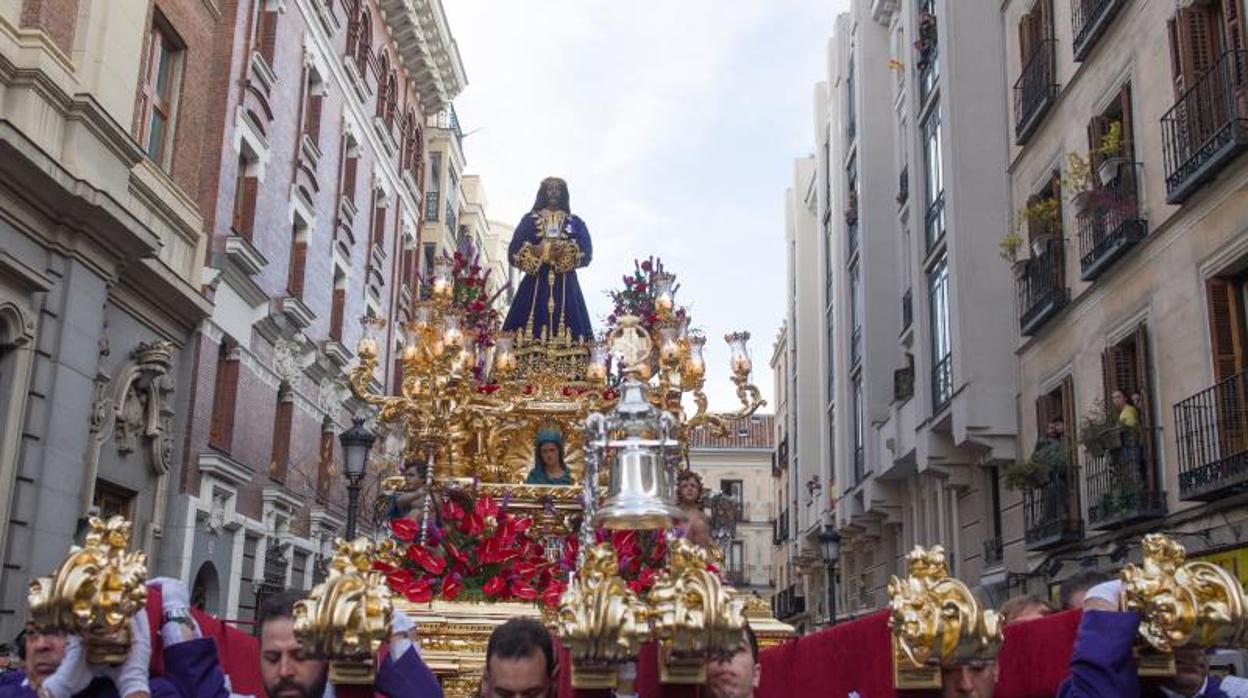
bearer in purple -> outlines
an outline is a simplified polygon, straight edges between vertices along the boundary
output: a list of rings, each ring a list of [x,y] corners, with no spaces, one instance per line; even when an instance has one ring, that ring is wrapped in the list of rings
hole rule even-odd
[[[1248,695],[1248,681],[1233,676],[1222,679],[1210,674],[1208,658],[1203,650],[1196,648],[1179,648],[1175,650],[1176,675],[1162,680],[1141,680],[1131,651],[1138,634],[1139,617],[1137,613],[1120,611],[1121,580],[1100,583],[1088,591],[1083,603],[1084,611],[1076,639],[1068,677],[1061,686],[1059,695],[1063,698],[1136,698],[1140,696],[1166,698],[1235,698]]]

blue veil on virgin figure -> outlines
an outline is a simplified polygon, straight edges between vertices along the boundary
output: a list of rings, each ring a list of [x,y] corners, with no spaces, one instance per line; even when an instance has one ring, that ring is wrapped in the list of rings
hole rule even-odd
[[[592,325],[575,270],[588,265],[592,257],[592,245],[586,225],[580,218],[570,213],[568,187],[562,179],[551,177],[542,181],[533,208],[516,227],[508,252],[510,264],[524,273],[503,325],[503,330],[516,332],[518,343],[554,340],[588,341],[593,338]]]

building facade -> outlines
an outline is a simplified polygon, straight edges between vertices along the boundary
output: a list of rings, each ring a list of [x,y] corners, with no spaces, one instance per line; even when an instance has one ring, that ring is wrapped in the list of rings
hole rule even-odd
[[[1138,540],[1145,531],[1171,531],[1193,553],[1224,563],[1244,581],[1243,544],[1246,424],[1243,271],[1248,265],[1248,157],[1248,85],[1245,81],[1244,5],[1233,0],[1169,3],[1137,0],[1092,3],[1041,0],[1003,3],[1007,81],[1012,85],[1008,177],[1018,241],[1016,312],[1023,453],[1032,463],[1054,421],[1064,423],[1059,477],[1033,478],[1014,499],[1006,532],[1006,560],[1030,591],[1043,591],[1087,565],[1109,571],[1139,557]],[[1125,417],[1114,401],[1115,391],[1133,405]]]
[[[192,592],[208,610],[227,618],[251,619],[261,595],[285,587],[307,588],[324,573],[325,556],[345,519],[345,491],[338,438],[360,406],[350,398],[343,379],[363,330],[358,318],[368,316],[388,321],[377,342],[383,348],[371,389],[393,391],[398,383],[396,322],[405,321],[418,290],[429,115],[442,114],[464,84],[463,70],[439,1],[251,0],[227,4],[214,45],[219,79],[205,82],[205,110],[213,121],[203,145],[204,184],[197,192],[207,242],[205,292],[213,302],[212,316],[196,331],[179,494],[170,502],[166,541],[155,560],[155,570],[192,581]],[[397,438],[379,440],[377,455],[393,458]],[[375,479],[364,486],[364,514],[377,493]]]
[[[689,440],[689,467],[701,476],[705,493],[718,492],[734,498],[740,506],[734,535],[724,548],[724,568],[726,581],[740,591],[751,592],[767,598],[773,594],[772,542],[775,520],[772,497],[771,475],[775,428],[773,415],[755,415],[750,418],[728,421],[729,434],[721,437],[713,436],[707,428],[696,429]]]
[[[820,432],[834,466],[836,488],[831,494],[840,541],[835,594],[840,619],[885,605],[888,577],[904,570],[904,555],[916,545],[944,544],[954,574],[993,593],[1004,585],[1001,465],[1014,462],[1016,445],[1014,331],[1011,306],[1001,301],[1014,290],[1008,266],[999,260],[995,242],[1008,224],[1004,209],[984,202],[1004,201],[1008,191],[1002,175],[1006,159],[1004,87],[999,68],[983,58],[984,52],[1002,51],[1002,29],[994,18],[967,4],[937,0],[855,0],[837,21],[829,53],[829,77],[816,102],[818,233],[822,305],[824,400]]]
[[[62,0],[11,0],[0,3],[0,218],[0,551],[0,635],[11,638],[22,627],[30,578],[50,573],[82,533],[87,515],[125,514],[134,523],[133,544],[154,555],[174,534],[165,523],[170,497],[184,486],[179,455],[185,441],[186,413],[178,408],[194,391],[194,332],[211,308],[200,292],[207,238],[198,197],[208,183],[199,162],[213,125],[202,94],[177,95],[183,85],[211,82],[215,41],[223,22],[218,3],[169,0],[121,3]]]

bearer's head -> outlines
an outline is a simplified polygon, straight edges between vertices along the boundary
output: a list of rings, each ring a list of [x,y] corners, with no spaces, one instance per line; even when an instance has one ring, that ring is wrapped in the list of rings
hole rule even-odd
[[[990,660],[966,663],[942,668],[942,698],[993,698],[998,674],[997,663]]]
[[[269,698],[320,698],[324,692],[327,680],[328,662],[306,656],[303,647],[294,633],[293,606],[304,597],[304,593],[296,590],[289,590],[265,598],[261,606],[259,621],[260,641],[260,674]]]
[[[481,688],[482,698],[548,698],[555,694],[556,659],[551,635],[540,622],[530,618],[512,618],[495,629],[490,636],[487,646],[486,665]]]
[[[32,623],[28,623],[19,640],[19,656],[24,662],[27,675],[36,687],[55,672],[65,657],[68,636],[62,632],[45,631],[38,628]]]
[[[755,632],[746,624],[743,633],[742,645],[733,655],[708,662],[707,671],[707,685],[713,698],[752,698],[757,690],[761,679],[761,665],[758,660],[759,649]]]

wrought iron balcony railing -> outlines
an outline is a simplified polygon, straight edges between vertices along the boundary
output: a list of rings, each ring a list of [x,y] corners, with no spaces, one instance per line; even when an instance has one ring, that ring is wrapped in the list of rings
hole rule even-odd
[[[1107,432],[1099,453],[1089,453],[1087,473],[1088,523],[1090,528],[1104,529],[1164,516],[1166,512],[1165,496],[1158,482],[1152,448],[1152,436],[1150,431],[1127,427],[1121,427]]]
[[[1248,50],[1231,50],[1224,53],[1211,67],[1180,95],[1176,103],[1161,119],[1168,204],[1179,204],[1193,194],[1204,182],[1213,177],[1248,145]]]
[[[1074,61],[1079,62],[1084,60],[1094,44],[1105,31],[1121,8],[1126,4],[1126,0],[1071,0],[1071,12]]]
[[[1248,371],[1222,381],[1176,404],[1174,410],[1179,469],[1180,498],[1184,500],[1204,500],[1217,499],[1248,488]]]
[[[1025,143],[1056,99],[1058,88],[1056,81],[1056,40],[1050,38],[1040,42],[1028,58],[1014,87],[1015,136],[1017,144]]]
[[[434,222],[439,220],[440,206],[440,199],[438,191],[428,191],[425,195],[425,221]]]
[[[932,391],[933,413],[939,413],[947,407],[953,395],[953,383],[952,354],[950,353],[939,359],[932,368]]]
[[[1025,542],[1028,550],[1043,550],[1079,540],[1083,537],[1083,524],[1081,512],[1079,480],[1080,474],[1078,466],[1067,466],[1066,468],[1053,471],[1045,484],[1024,491]]]
[[[1030,336],[1067,304],[1070,294],[1065,279],[1065,268],[1064,239],[1057,237],[1042,243],[1040,253],[1024,261],[1016,282],[1020,309],[1020,331],[1025,336]]]
[[[986,538],[983,542],[983,556],[985,568],[989,568],[1002,565],[1003,559],[1003,542],[1001,536]]]
[[[1082,201],[1082,209],[1075,215],[1075,232],[1079,241],[1081,274],[1082,280],[1093,280],[1147,234],[1147,223],[1143,218],[1138,196],[1139,164],[1123,160],[1105,162],[1105,167],[1116,168],[1116,176],[1107,184],[1097,186],[1078,195]]]

